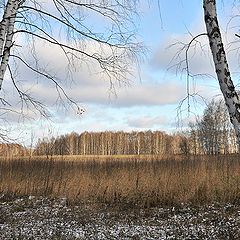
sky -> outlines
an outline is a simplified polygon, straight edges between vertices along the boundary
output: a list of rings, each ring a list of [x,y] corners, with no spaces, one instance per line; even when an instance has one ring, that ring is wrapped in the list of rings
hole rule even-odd
[[[28,145],[40,138],[49,137],[75,132],[80,133],[86,131],[133,131],[158,130],[172,133],[186,128],[189,121],[194,121],[195,117],[202,114],[207,102],[220,96],[220,92],[215,76],[207,39],[203,37],[199,38],[199,42],[189,52],[190,69],[193,74],[200,74],[199,77],[190,80],[190,93],[197,93],[196,97],[191,99],[189,113],[186,100],[179,109],[179,105],[187,95],[186,88],[187,77],[183,70],[186,65],[178,63],[184,58],[184,52],[179,55],[176,55],[183,46],[191,40],[192,36],[205,32],[202,4],[202,0],[160,0],[158,4],[157,0],[147,1],[141,0],[139,8],[139,16],[134,19],[137,32],[137,37],[147,48],[146,54],[139,64],[127,84],[115,85],[115,92],[110,91],[110,82],[92,71],[93,67],[78,66],[78,71],[73,72],[71,81],[64,85],[66,91],[85,111],[82,115],[60,104],[54,86],[45,79],[34,79],[34,85],[32,73],[20,64],[17,69],[20,74],[18,83],[30,92],[34,92],[35,96],[48,107],[51,117],[47,119],[40,117],[33,112],[29,112],[30,119],[9,115],[5,117],[8,123],[8,129],[12,138],[17,139],[23,144]],[[235,51],[230,51],[239,44],[234,37],[234,33],[240,32],[236,26],[238,19],[228,20],[239,10],[226,3],[217,0],[220,21],[229,59],[230,66],[235,82],[238,83],[238,58]],[[66,61],[57,48],[46,46],[40,42],[36,44],[39,61],[55,71],[58,76],[66,76]],[[5,80],[4,85],[6,90],[2,93],[4,97],[12,98],[14,90],[10,87],[10,81]],[[201,74],[209,74],[207,76]]]

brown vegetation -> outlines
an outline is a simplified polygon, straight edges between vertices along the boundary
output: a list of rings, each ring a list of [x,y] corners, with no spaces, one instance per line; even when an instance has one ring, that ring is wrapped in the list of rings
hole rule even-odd
[[[150,158],[146,160],[133,156],[129,159],[110,159],[99,161],[98,158],[78,161],[46,159],[0,161],[0,192],[19,195],[37,195],[53,197],[67,197],[70,201],[79,202],[87,202],[119,204],[123,204],[129,206],[143,206],[147,207],[161,205],[168,205],[186,203],[199,204],[213,202],[215,201],[220,202],[239,201],[240,197],[240,158],[236,155],[221,155],[217,157],[201,157],[187,158],[177,161],[173,158],[164,160],[154,160]]]
[[[22,156],[29,155],[29,150],[21,145],[20,144],[12,143],[0,143],[0,157],[9,158],[17,157]]]

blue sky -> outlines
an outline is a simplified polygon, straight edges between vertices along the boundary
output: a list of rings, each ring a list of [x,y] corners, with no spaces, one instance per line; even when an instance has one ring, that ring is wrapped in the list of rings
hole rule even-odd
[[[52,117],[48,120],[33,114],[33,121],[12,120],[11,129],[15,137],[21,137],[23,143],[29,145],[32,138],[35,143],[37,138],[47,137],[74,132],[80,133],[84,131],[100,131],[111,130],[116,131],[121,130],[128,131],[159,130],[170,132],[181,130],[178,126],[177,108],[180,102],[186,95],[186,75],[172,66],[177,63],[179,59],[172,60],[180,46],[168,47],[177,42],[189,42],[191,38],[190,33],[194,35],[204,32],[202,0],[178,0],[172,1],[160,0],[160,9],[156,0],[151,1],[141,1],[139,18],[137,16],[135,24],[138,30],[138,38],[148,47],[148,52],[144,60],[140,62],[140,73],[131,78],[128,86],[116,87],[116,94],[109,94],[109,83],[103,79],[99,80],[98,76],[81,69],[73,75],[73,82],[66,87],[67,92],[77,100],[86,111],[81,117],[75,112],[55,104],[56,100],[52,93],[54,86],[49,85],[46,81],[36,86],[29,85],[29,89],[33,90],[37,87],[38,93],[44,104],[50,107]],[[202,38],[201,42],[205,52],[199,51],[199,45],[196,51],[190,51],[191,62],[190,66],[193,73],[206,73],[214,75],[212,63],[206,39]],[[215,78],[200,77],[190,81],[191,90],[200,94],[207,102],[220,94]],[[39,44],[39,56],[42,61],[49,64],[58,74],[62,74],[65,64],[57,50]],[[193,114],[189,114],[186,110],[186,103],[182,106],[181,126],[187,126],[188,121],[194,119],[195,114],[200,115],[205,106],[199,97],[190,103]],[[222,1],[218,1],[223,30],[234,9],[223,7]],[[237,71],[236,60],[233,53],[229,53],[233,72]],[[223,35],[228,37],[227,44],[234,40],[234,35],[230,30]],[[22,77],[27,79],[31,77],[29,72],[23,70]],[[238,75],[236,72],[236,82]]]

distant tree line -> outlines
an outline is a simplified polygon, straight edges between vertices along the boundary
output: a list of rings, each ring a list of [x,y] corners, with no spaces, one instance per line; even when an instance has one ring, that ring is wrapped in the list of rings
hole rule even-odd
[[[127,132],[119,131],[117,132],[108,131],[104,132],[84,132],[80,134],[74,133],[68,134],[55,138],[39,140],[39,141],[35,149],[35,154],[38,155],[114,155],[135,154],[139,155],[142,154],[181,154],[182,152],[180,147],[181,137],[180,135],[170,135],[160,131],[131,132]]]
[[[236,137],[228,116],[226,108],[223,101],[212,101],[207,106],[201,118],[197,118],[195,122],[190,124],[188,130],[176,133],[171,135],[161,131],[155,131],[125,132],[121,131],[115,132],[110,131],[102,132],[84,132],[80,134],[72,133],[49,139],[45,138],[38,141],[34,153],[36,155],[120,155],[131,154],[142,155],[151,154],[155,155],[172,154],[189,154],[193,155],[206,154],[210,155],[234,153],[238,152]]]
[[[186,131],[172,134],[168,134],[162,131],[138,131],[127,132],[119,131],[115,132],[111,131],[99,132],[84,132],[79,134],[74,132],[72,133],[56,137],[39,139],[34,149],[28,149],[18,144],[0,144],[0,156],[6,157],[30,155],[30,154],[39,155],[124,155],[128,154],[141,155],[174,155],[178,154],[187,155],[210,155],[236,153],[238,152],[238,145],[234,130],[230,123],[227,111],[223,101],[212,101],[207,106],[202,116],[197,118],[195,122],[190,124]]]

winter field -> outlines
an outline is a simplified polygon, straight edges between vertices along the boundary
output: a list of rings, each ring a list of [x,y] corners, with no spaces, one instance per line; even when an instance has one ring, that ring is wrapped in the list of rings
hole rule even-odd
[[[193,206],[159,207],[144,209],[135,208],[135,209],[111,207],[107,205],[80,205],[68,206],[66,199],[51,200],[47,198],[37,197],[25,197],[12,199],[8,199],[2,195],[0,206],[0,239],[8,240],[13,239],[82,239],[176,239],[210,239],[214,240],[219,239],[240,239],[240,209],[239,205],[229,204],[220,205],[216,204],[194,207]]]
[[[201,157],[194,158],[157,160],[149,157],[137,159],[116,158],[96,160],[90,158],[86,160],[68,159],[30,159],[0,160],[0,239],[240,239],[240,160],[236,154],[231,156]]]

